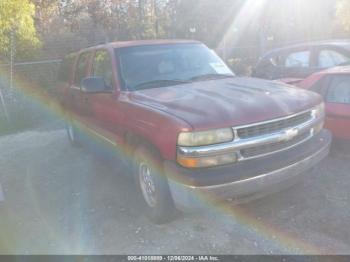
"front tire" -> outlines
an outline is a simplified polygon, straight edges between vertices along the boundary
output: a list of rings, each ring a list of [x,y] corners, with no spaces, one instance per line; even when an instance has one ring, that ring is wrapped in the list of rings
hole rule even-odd
[[[167,178],[163,171],[161,159],[158,154],[144,146],[141,146],[135,150],[135,156],[134,171],[135,181],[140,191],[147,216],[156,224],[162,224],[168,222],[173,219],[175,213],[175,209],[172,197],[170,193],[168,182]]]

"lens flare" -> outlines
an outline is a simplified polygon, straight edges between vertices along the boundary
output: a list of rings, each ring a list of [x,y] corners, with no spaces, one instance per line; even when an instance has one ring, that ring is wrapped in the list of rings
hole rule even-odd
[[[242,35],[246,33],[248,29],[252,24],[252,21],[257,21],[263,14],[263,10],[267,2],[266,0],[246,0],[235,17],[233,21],[226,31],[223,37],[218,46],[218,50],[224,50],[227,54],[231,53],[234,48],[242,37]],[[228,45],[229,42],[229,47]]]

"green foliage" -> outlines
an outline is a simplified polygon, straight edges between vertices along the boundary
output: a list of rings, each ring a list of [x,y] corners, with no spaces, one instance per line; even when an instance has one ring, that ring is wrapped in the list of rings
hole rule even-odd
[[[8,56],[10,48],[11,42],[11,33],[13,33],[13,37],[17,44],[16,45],[17,53],[20,54],[28,55],[28,50],[35,47],[39,46],[39,41],[36,35],[36,30],[34,24],[34,18],[35,12],[34,5],[28,0],[0,0],[0,53]]]
[[[345,31],[350,32],[350,1],[346,0],[338,0],[336,7],[336,16],[338,20],[343,27]]]

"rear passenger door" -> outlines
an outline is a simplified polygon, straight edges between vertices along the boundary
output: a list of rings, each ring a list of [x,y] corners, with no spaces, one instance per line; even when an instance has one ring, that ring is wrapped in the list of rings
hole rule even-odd
[[[67,89],[69,88],[72,81],[72,78],[74,70],[74,64],[76,59],[76,55],[74,54],[68,54],[63,60],[60,65],[60,67],[57,78],[57,83],[56,87],[53,91],[55,96],[64,108],[66,105],[67,99],[66,95],[67,93]]]
[[[349,55],[342,51],[331,47],[328,48],[321,48],[317,50],[317,66],[320,70],[337,66],[344,64],[350,63],[350,59]]]
[[[81,123],[86,125],[87,119],[88,114],[86,106],[84,102],[84,95],[81,89],[81,80],[88,76],[88,72],[90,63],[91,56],[91,52],[84,52],[79,55],[75,68],[74,79],[72,84],[70,87],[69,95],[70,99],[70,107],[73,114],[74,119]]]

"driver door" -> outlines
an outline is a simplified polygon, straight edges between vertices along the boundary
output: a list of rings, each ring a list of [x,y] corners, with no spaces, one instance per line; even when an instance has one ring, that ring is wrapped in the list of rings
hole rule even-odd
[[[90,76],[99,77],[103,78],[105,83],[105,92],[93,94],[85,94],[85,101],[88,105],[90,109],[89,122],[89,129],[103,143],[113,147],[119,147],[122,140],[122,128],[121,122],[124,118],[123,112],[120,108],[119,98],[120,92],[117,88],[115,74],[116,70],[114,70],[113,59],[108,49],[97,49],[93,55]]]

